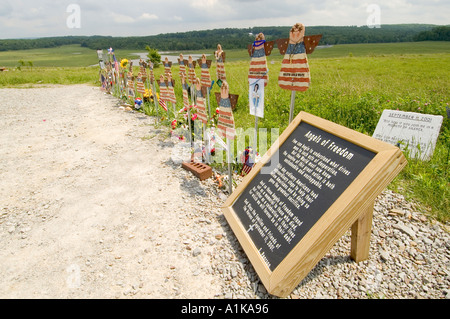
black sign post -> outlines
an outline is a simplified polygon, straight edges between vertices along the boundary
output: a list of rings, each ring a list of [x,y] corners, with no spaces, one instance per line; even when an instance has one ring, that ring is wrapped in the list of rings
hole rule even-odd
[[[272,294],[283,296],[291,291],[339,238],[359,219],[373,206],[373,201],[407,163],[399,149],[388,144],[314,116],[305,112],[301,112],[230,197],[224,205],[224,214],[267,289]]]

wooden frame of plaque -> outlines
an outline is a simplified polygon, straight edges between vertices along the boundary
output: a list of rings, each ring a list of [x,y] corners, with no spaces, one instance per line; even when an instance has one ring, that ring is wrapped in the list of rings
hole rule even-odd
[[[399,148],[305,112],[300,112],[263,157],[252,169],[223,205],[222,209],[225,217],[267,290],[270,294],[285,298],[297,286],[340,238],[351,228],[351,257],[357,262],[368,258],[369,252],[373,205],[376,198],[404,167],[408,163]],[[294,193],[288,184],[300,186]],[[267,169],[272,166],[276,168],[269,174]],[[277,179],[286,187],[278,186]]]

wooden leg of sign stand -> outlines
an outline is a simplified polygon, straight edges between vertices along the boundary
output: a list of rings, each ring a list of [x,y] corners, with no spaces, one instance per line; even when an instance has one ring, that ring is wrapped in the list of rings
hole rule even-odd
[[[368,259],[369,255],[370,242],[372,222],[373,213],[373,209],[374,205],[372,203],[368,208],[352,226],[351,229],[351,258],[357,262],[359,262]]]

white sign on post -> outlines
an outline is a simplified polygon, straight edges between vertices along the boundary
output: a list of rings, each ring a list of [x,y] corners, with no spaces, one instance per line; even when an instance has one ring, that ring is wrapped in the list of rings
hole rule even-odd
[[[442,116],[392,110],[384,110],[375,130],[372,137],[393,145],[397,145],[403,150],[408,150],[410,158],[417,158],[423,160],[428,160],[432,157],[436,143],[443,120]]]
[[[249,97],[250,115],[256,116],[262,118],[264,117],[264,81],[261,81],[252,79],[250,80],[249,81]]]

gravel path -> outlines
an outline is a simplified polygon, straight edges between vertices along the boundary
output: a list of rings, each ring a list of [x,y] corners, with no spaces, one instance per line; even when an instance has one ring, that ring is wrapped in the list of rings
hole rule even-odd
[[[239,245],[221,212],[220,208],[226,197],[211,178],[202,182],[173,162],[170,155],[174,146],[165,128],[155,128],[154,119],[137,112],[129,112],[120,107],[117,100],[94,87],[79,85],[20,89],[0,89],[0,210],[0,298],[270,298]],[[370,259],[357,264],[349,258],[350,246],[350,232],[340,239],[288,298],[387,298],[392,299],[415,298],[450,298],[450,279],[449,260],[450,237],[447,226],[428,219],[419,212],[416,205],[406,202],[401,195],[385,190],[375,203]]]

